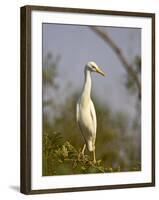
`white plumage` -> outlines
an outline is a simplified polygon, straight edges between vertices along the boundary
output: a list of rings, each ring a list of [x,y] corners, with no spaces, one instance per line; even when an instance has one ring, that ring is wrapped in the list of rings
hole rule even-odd
[[[94,163],[96,162],[95,149],[96,132],[97,128],[96,112],[95,111],[94,105],[91,99],[91,72],[95,72],[99,73],[104,76],[105,75],[95,62],[88,62],[90,63],[86,64],[84,71],[85,76],[85,80],[83,88],[82,93],[77,103],[76,112],[76,119],[79,125],[80,130],[84,138],[85,142],[82,152],[84,154],[85,148],[86,146],[89,151],[93,151],[93,159]]]

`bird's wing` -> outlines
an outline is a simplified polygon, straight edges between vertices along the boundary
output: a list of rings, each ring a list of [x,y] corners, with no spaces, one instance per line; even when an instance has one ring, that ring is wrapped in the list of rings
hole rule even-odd
[[[96,114],[93,102],[92,101],[91,99],[90,107],[91,119],[92,117],[93,124],[94,128],[93,126],[94,130],[94,134],[96,134],[97,124]]]

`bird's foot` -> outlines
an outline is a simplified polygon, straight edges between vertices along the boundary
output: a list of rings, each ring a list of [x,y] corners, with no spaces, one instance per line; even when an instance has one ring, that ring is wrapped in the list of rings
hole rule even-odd
[[[95,159],[93,160],[93,164],[96,164],[97,163]]]
[[[79,151],[78,158],[79,160],[83,160],[83,159],[85,156],[84,151]]]
[[[83,152],[81,152],[81,157],[84,158],[85,157],[85,153]]]
[[[96,164],[96,160],[95,149],[93,152],[93,163]]]
[[[84,152],[85,152],[86,145],[84,144],[83,148],[81,154],[82,152],[83,157],[84,156]]]

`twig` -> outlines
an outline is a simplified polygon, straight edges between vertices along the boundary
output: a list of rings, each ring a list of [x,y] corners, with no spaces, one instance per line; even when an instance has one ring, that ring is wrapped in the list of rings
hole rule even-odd
[[[139,95],[140,98],[141,94],[140,96],[141,92],[141,84],[136,73],[133,69],[132,67],[127,61],[122,51],[121,50],[110,37],[107,33],[96,27],[90,26],[90,27],[92,30],[93,31],[103,39],[114,51],[123,65],[123,66],[128,74],[132,77],[136,84],[138,89]]]

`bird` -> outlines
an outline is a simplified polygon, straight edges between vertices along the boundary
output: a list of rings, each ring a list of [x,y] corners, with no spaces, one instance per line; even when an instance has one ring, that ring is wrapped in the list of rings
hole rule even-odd
[[[83,88],[80,96],[77,102],[76,107],[76,120],[79,126],[80,131],[84,139],[85,143],[82,150],[82,154],[83,156],[86,148],[87,146],[88,151],[93,152],[93,163],[96,163],[95,144],[96,139],[97,123],[96,113],[95,108],[93,102],[91,98],[91,88],[92,86],[91,73],[94,72],[101,74],[103,76],[105,76],[106,75],[95,62],[91,61],[85,65],[84,72],[84,76],[85,76]]]

